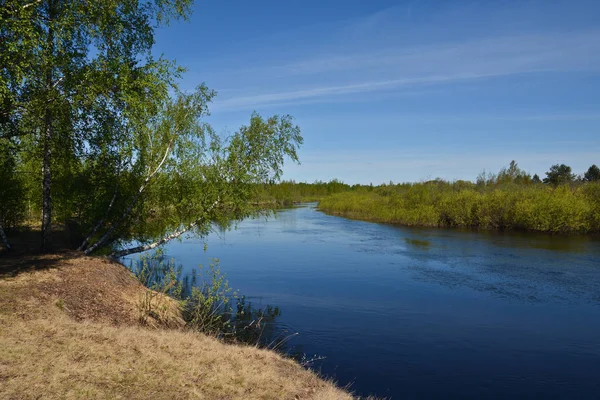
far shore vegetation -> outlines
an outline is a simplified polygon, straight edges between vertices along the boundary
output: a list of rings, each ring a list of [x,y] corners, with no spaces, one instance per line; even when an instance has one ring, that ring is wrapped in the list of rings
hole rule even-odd
[[[369,185],[347,185],[336,180],[329,182],[317,182],[312,184],[285,182],[265,188],[262,199],[270,198],[282,205],[303,201],[318,201],[320,210],[330,214],[356,219],[378,222],[427,227],[457,227],[502,230],[521,230],[552,233],[600,233],[600,169],[594,164],[580,176],[575,175],[569,165],[552,165],[542,180],[537,174],[531,176],[513,161],[496,174],[483,172],[473,181],[460,180],[451,182],[439,179],[416,183]]]

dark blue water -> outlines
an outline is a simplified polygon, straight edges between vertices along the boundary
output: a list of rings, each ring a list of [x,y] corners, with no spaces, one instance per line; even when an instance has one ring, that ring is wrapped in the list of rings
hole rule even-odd
[[[529,398],[600,399],[600,242],[596,239],[581,237],[556,237],[526,234],[480,233],[438,229],[413,229],[344,219],[319,213],[313,204],[279,212],[275,218],[247,220],[240,223],[236,230],[210,235],[206,254],[201,240],[191,238],[167,245],[167,253],[189,270],[199,264],[207,264],[210,257],[218,257],[232,287],[259,303],[277,305],[283,310],[278,324],[298,334],[290,342],[309,355],[317,354],[326,358],[314,364],[316,368],[362,395],[374,394],[394,399],[429,398]]]

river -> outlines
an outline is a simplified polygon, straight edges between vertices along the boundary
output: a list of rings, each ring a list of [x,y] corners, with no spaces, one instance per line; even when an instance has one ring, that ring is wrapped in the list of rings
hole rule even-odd
[[[372,394],[393,399],[430,398],[600,398],[600,242],[597,238],[548,236],[518,233],[476,232],[442,229],[416,229],[344,219],[319,212],[314,204],[306,204],[299,207],[278,212],[276,217],[243,220],[235,230],[210,234],[206,253],[201,239],[190,238],[168,244],[165,251],[188,271],[216,256],[232,287],[244,294],[256,304],[272,304],[280,307],[282,313],[278,320],[278,329],[300,333],[287,343],[310,356],[323,356],[312,367],[362,395]]]

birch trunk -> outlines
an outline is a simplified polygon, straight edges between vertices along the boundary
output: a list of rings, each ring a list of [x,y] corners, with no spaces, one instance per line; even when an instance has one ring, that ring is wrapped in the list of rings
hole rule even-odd
[[[53,117],[50,102],[46,101],[44,120],[45,124],[43,136],[43,154],[42,177],[42,201],[41,252],[47,251],[50,243],[52,212],[51,190],[52,180],[51,167],[52,151],[53,129]],[[49,59],[52,59],[54,52],[54,30],[53,26],[54,12],[54,0],[48,0],[49,17],[47,42]],[[53,80],[53,75],[52,66],[48,66],[46,74],[46,91],[50,92]]]
[[[186,232],[198,225],[199,220],[193,222],[186,227],[182,229],[164,237],[161,239],[153,243],[147,245],[143,245],[122,250],[112,253],[111,256],[115,258],[119,258],[127,255],[141,252],[153,249],[179,237]],[[213,210],[218,204],[220,200],[216,200],[206,211],[207,213]]]
[[[85,255],[89,254],[101,246],[106,243],[106,242],[112,234],[127,218],[133,209],[134,206],[137,202],[145,189],[155,175],[160,170],[167,159],[170,153],[173,143],[173,139],[167,147],[164,155],[159,164],[153,172],[147,176],[134,197],[129,204],[122,216],[119,222],[111,227],[96,243],[84,251]]]
[[[44,135],[42,178],[42,229],[41,227],[42,239],[41,248],[42,252],[46,251],[49,247],[51,232],[52,203],[51,200],[51,165],[50,167],[52,153],[51,149],[52,131],[52,118],[51,113],[48,109],[46,112],[46,127]]]
[[[110,211],[113,205],[117,195],[117,190],[115,190],[115,192],[113,196],[105,213],[104,217],[101,218],[89,234],[78,248],[77,250],[80,251],[84,251],[87,246],[92,237],[93,237],[100,228],[104,222]]]
[[[183,234],[196,226],[198,222],[194,222],[182,229],[164,237],[161,239],[153,243],[145,245],[130,248],[118,251],[111,254],[111,257],[118,258],[131,254],[137,253],[153,249],[179,237]]]

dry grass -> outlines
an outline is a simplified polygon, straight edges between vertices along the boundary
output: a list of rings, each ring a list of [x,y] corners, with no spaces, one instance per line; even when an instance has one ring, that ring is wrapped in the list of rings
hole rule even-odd
[[[173,327],[179,324],[177,309],[173,307],[170,319],[154,322],[154,328],[139,324],[139,299],[146,289],[122,266],[104,259],[80,257],[72,254],[24,259],[0,259],[0,268],[5,271],[0,278],[0,399],[74,399],[79,398],[120,399],[351,399],[350,395],[295,363],[269,351],[247,346],[227,345],[207,336]],[[172,328],[157,329],[162,324]]]

